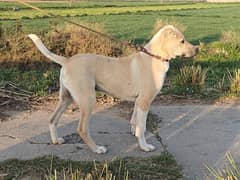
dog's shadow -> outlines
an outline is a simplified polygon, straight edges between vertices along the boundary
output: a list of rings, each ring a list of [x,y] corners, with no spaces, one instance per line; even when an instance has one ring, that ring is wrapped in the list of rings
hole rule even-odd
[[[41,156],[50,155],[54,155],[64,159],[81,160],[109,160],[115,157],[120,157],[137,156],[142,157],[160,154],[163,150],[160,143],[154,135],[150,133],[146,133],[147,142],[154,144],[157,148],[156,151],[148,153],[141,151],[138,146],[136,137],[131,134],[129,122],[126,118],[130,116],[129,111],[130,106],[124,106],[127,104],[121,103],[111,107],[111,111],[106,110],[99,112],[93,114],[90,121],[90,133],[97,144],[106,146],[109,151],[105,154],[96,154],[92,152],[77,134],[78,118],[79,112],[76,112],[72,115],[64,114],[59,123],[58,132],[59,136],[65,138],[65,144],[57,145],[50,144],[50,137],[48,127],[48,121],[49,113],[44,114],[40,117],[36,114],[40,112],[33,112],[28,121],[18,125],[19,131],[18,135],[20,136],[24,135],[23,139],[19,138],[15,139],[7,137],[1,137],[0,140],[1,145],[0,152],[0,160],[13,159],[13,158],[22,159],[30,159]],[[120,106],[122,107],[121,111],[122,115],[119,116],[119,113],[114,113]],[[9,134],[14,134],[14,132],[8,131]],[[36,132],[31,132],[36,129]],[[37,116],[39,119],[35,119]],[[3,143],[7,141],[7,143]]]

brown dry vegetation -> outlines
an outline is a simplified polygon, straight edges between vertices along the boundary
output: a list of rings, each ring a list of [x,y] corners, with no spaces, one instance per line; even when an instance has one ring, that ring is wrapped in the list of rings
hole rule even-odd
[[[85,30],[80,28],[73,25],[67,25],[65,26],[53,26],[48,33],[44,33],[38,34],[46,46],[53,52],[57,54],[62,55],[66,57],[70,57],[78,53],[92,53],[115,57],[125,55],[131,50],[116,43],[99,35]],[[28,68],[41,67],[45,67],[49,65],[50,61],[43,56],[24,32],[20,23],[17,23],[14,27],[15,34],[9,37],[10,32],[6,29],[1,29],[0,38],[0,48],[1,52],[0,57],[0,63],[2,67],[21,67],[23,66]],[[104,29],[98,25],[87,25],[98,31],[105,33]]]

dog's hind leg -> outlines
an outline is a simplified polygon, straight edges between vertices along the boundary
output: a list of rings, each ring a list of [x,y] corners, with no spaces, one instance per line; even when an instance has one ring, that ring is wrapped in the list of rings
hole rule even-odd
[[[92,151],[97,153],[99,154],[106,153],[107,149],[103,146],[96,145],[96,143],[95,143],[90,135],[89,130],[89,125],[90,117],[92,110],[93,106],[93,102],[95,105],[95,97],[89,97],[83,101],[82,100],[81,110],[80,108],[81,113],[80,118],[78,129],[79,134],[84,141],[89,147]]]
[[[58,104],[56,109],[52,115],[50,119],[49,130],[50,128],[50,133],[53,145],[54,144],[60,144],[64,143],[64,139],[59,137],[58,138],[57,129],[57,125],[60,118],[63,112],[65,111],[72,101],[72,98],[70,94],[66,88],[61,84],[60,87],[60,91],[59,98],[60,100]]]

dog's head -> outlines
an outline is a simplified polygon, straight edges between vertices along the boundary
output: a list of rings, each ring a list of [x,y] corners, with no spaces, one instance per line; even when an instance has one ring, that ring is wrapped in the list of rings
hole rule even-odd
[[[157,32],[146,46],[151,51],[162,57],[170,60],[171,59],[178,57],[193,57],[198,51],[198,47],[193,45],[186,40],[184,36],[178,29],[171,25],[166,25]]]

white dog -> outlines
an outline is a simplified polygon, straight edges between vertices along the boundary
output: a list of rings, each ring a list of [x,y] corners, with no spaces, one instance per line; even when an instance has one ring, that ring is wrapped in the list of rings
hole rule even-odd
[[[89,133],[89,121],[91,113],[95,104],[96,98],[95,90],[101,90],[121,99],[135,101],[134,111],[131,118],[131,129],[133,134],[137,137],[140,148],[145,151],[152,151],[156,148],[153,145],[146,143],[145,136],[147,114],[151,103],[161,89],[163,85],[166,73],[169,68],[169,60],[178,56],[191,57],[197,53],[198,48],[186,41],[182,33],[178,29],[168,24],[157,32],[145,47],[149,53],[156,55],[152,56],[142,52],[135,53],[127,57],[115,58],[92,54],[77,54],[70,58],[59,56],[49,51],[37,36],[33,34],[29,35],[39,50],[48,58],[62,66],[60,77],[60,100],[58,106],[52,116],[49,123],[51,137],[53,144],[61,144],[65,141],[57,135],[57,125],[61,115],[73,100],[80,106],[80,119],[78,127],[78,132],[81,137],[94,153],[106,153],[107,149],[103,146],[96,145]],[[161,61],[157,56],[162,57]]]

